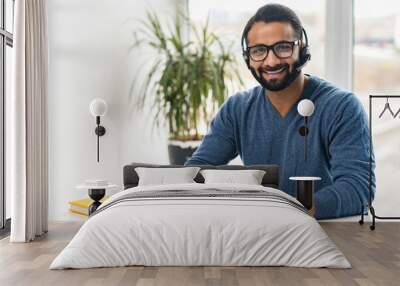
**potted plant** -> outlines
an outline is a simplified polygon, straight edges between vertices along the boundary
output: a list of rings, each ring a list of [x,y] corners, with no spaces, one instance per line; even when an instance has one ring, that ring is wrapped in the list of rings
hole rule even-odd
[[[227,97],[230,89],[244,85],[238,71],[236,59],[230,48],[226,48],[219,37],[209,29],[208,21],[198,30],[191,20],[177,12],[173,26],[166,31],[155,13],[148,12],[146,20],[141,22],[140,40],[136,31],[134,47],[148,47],[156,53],[150,68],[145,74],[139,93],[137,107],[142,108],[147,101],[152,101],[152,106],[156,109],[154,121],[159,127],[161,122],[168,126],[169,138],[169,155],[171,164],[183,164],[192,154],[201,142],[203,135],[199,127],[202,125],[207,127],[218,109]],[[143,77],[143,72],[138,73]],[[136,78],[135,83],[139,82]]]

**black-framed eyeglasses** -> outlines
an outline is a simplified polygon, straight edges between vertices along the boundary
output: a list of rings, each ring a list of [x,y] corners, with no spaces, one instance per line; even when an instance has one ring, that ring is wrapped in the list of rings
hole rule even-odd
[[[293,53],[294,46],[300,44],[300,40],[295,40],[297,41],[281,41],[276,43],[272,45],[267,45],[261,44],[253,46],[247,48],[247,52],[249,56],[252,60],[257,62],[266,60],[265,59],[269,53],[270,48],[271,49],[277,58],[281,59],[285,59],[291,57]]]

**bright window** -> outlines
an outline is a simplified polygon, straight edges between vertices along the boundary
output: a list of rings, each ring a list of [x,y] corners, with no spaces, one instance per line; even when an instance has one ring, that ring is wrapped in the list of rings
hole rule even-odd
[[[354,89],[357,94],[362,95],[385,93],[396,93],[400,94],[400,12],[399,5],[397,0],[385,0],[381,3],[371,0],[355,0],[354,3],[354,69]]]
[[[370,95],[400,95],[400,11],[398,1],[394,0],[385,0],[378,2],[371,0],[354,0],[354,47],[353,51],[354,59],[354,91],[362,101],[367,111],[369,107],[368,100]],[[373,144],[376,161],[376,169],[377,191],[374,206],[379,216],[399,216],[400,194],[398,190],[399,180],[397,175],[400,168],[400,116],[394,117],[387,111],[379,118],[384,109],[386,102],[385,98],[372,100],[372,119]],[[392,99],[388,101],[394,115],[400,108],[400,98]]]

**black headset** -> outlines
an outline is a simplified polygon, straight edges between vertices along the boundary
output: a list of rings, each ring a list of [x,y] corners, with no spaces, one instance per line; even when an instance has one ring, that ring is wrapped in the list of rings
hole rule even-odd
[[[308,38],[306,32],[304,28],[302,28],[301,45],[303,45],[303,35],[304,33],[305,45],[300,47],[299,63],[297,63],[295,67],[297,71],[299,71],[306,65],[309,60],[311,60],[311,54],[309,48],[308,42]],[[248,68],[250,69],[250,59],[247,48],[247,41],[245,33],[243,33],[241,42],[242,50],[242,54],[245,62]]]

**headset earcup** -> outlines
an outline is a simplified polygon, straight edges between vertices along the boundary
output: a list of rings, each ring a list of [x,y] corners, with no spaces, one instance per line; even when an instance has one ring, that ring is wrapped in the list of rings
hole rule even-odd
[[[306,62],[311,60],[311,54],[309,49],[308,46],[303,49],[304,51],[303,50],[304,56],[303,54],[304,59],[304,63],[306,63]]]
[[[299,57],[299,62],[297,66],[297,69],[299,69],[303,68],[306,63],[311,59],[311,55],[308,46],[304,47],[303,46],[300,50]]]
[[[302,47],[300,50],[299,59],[299,65],[301,66],[305,64],[307,60],[307,49],[306,47]]]
[[[309,49],[308,40],[307,34],[304,28],[302,28],[302,34],[301,41],[303,44],[303,34],[304,36],[305,42],[303,47],[300,48],[299,57],[299,62],[296,69],[301,70],[310,59],[311,61],[311,54]]]

